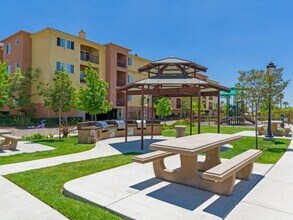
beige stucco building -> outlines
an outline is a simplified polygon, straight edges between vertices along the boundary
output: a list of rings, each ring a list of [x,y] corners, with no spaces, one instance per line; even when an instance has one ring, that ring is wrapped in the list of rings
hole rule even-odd
[[[130,117],[134,118],[139,110],[140,101],[138,96],[130,96],[125,101],[125,94],[121,92],[117,92],[116,89],[127,84],[147,77],[146,73],[138,73],[137,69],[149,63],[150,61],[135,54],[131,54],[131,50],[122,46],[113,43],[109,43],[104,45],[91,41],[86,38],[86,33],[82,30],[76,35],[69,34],[52,28],[46,28],[34,33],[30,33],[26,31],[20,31],[12,35],[1,41],[3,45],[0,49],[0,59],[6,62],[10,73],[14,72],[16,68],[20,68],[24,70],[29,67],[40,69],[40,74],[39,81],[51,84],[55,71],[64,67],[76,87],[84,84],[84,71],[89,60],[96,71],[97,70],[101,78],[109,84],[108,99],[112,104],[113,110],[107,114],[99,116],[102,118],[114,118],[123,119],[125,114],[125,105],[127,100],[128,102]],[[36,109],[35,117],[53,117],[58,115],[45,107],[41,96],[33,95],[32,102]],[[173,113],[181,114],[181,103],[180,99],[173,98],[172,101]],[[86,113],[76,110],[72,110],[66,116],[73,116],[86,117]],[[37,89],[35,84],[31,89],[32,93],[37,95]],[[210,106],[210,100],[206,100],[207,110]],[[0,110],[1,111],[9,111],[8,107]]]

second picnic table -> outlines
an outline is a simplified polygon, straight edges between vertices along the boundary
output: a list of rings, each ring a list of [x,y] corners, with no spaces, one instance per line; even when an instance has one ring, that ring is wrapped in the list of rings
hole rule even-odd
[[[231,194],[232,190],[234,186],[235,178],[246,179],[250,176],[252,169],[254,160],[261,155],[261,151],[249,150],[222,164],[220,158],[220,147],[233,141],[241,139],[242,137],[238,135],[207,133],[195,135],[189,136],[157,142],[150,145],[150,149],[158,150],[148,157],[143,155],[134,157],[134,161],[143,163],[153,161],[153,166],[155,174],[158,178],[199,188],[227,195]],[[181,165],[179,169],[174,170],[170,170],[165,167],[164,158],[179,153]],[[198,155],[201,153],[205,153],[206,157],[204,162],[198,162]]]

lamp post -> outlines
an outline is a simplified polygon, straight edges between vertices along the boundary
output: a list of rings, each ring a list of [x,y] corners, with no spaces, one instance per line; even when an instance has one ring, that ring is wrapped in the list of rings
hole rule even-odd
[[[264,140],[274,140],[274,137],[272,133],[271,126],[271,100],[271,83],[270,76],[275,73],[274,72],[276,68],[276,67],[271,61],[267,66],[267,73],[269,77],[269,85],[268,108],[268,121],[267,132],[265,136]]]

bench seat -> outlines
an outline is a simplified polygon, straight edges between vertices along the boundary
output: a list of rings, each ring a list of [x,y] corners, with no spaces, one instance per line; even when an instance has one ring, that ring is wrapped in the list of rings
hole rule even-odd
[[[17,145],[18,141],[22,139],[21,137],[16,136],[9,134],[4,134],[0,136],[6,139],[4,139],[4,140],[0,145],[0,150],[2,150],[13,149],[17,147]]]
[[[247,179],[250,175],[252,171],[253,165],[254,160],[261,156],[262,152],[263,151],[252,149],[250,149],[238,155],[231,159],[208,170],[202,174],[202,178],[213,181],[220,182],[221,182],[225,180],[235,174],[236,174],[237,178],[243,179]],[[240,171],[243,169],[247,169],[248,167],[248,170],[245,175],[242,175]],[[239,175],[236,173],[239,172]]]
[[[163,158],[175,155],[175,153],[173,153],[162,151],[155,151],[153,152],[152,152],[136,156],[135,155],[132,159],[134,163],[135,162],[143,164],[157,160],[163,159]]]
[[[257,128],[258,134],[261,135],[265,135],[265,133],[266,133],[264,129],[266,127],[263,125],[258,125]]]

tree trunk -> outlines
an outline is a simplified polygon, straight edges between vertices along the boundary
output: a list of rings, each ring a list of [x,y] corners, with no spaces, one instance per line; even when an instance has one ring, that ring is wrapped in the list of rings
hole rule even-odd
[[[60,130],[61,126],[61,108],[59,108],[59,140],[61,140],[61,128]]]
[[[256,105],[255,123],[255,130],[256,144],[256,149],[258,149],[258,133],[257,129],[258,123],[258,109]]]

